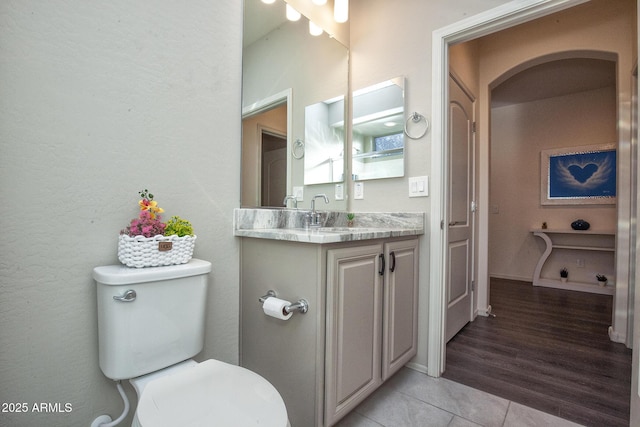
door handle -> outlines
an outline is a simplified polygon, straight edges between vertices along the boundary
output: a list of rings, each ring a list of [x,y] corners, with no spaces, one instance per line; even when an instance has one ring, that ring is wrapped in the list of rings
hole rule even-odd
[[[382,276],[384,275],[385,265],[385,261],[384,254],[380,254],[379,256],[380,260],[380,264],[379,275]]]

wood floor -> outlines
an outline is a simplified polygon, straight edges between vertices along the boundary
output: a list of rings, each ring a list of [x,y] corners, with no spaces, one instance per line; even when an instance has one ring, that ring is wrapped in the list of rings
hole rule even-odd
[[[611,324],[612,296],[537,287],[533,287],[531,283],[499,279],[491,279],[490,302],[495,318],[478,316],[476,320],[468,324],[447,344],[446,367],[443,377],[587,426],[629,426],[631,376],[631,351],[625,345],[609,341],[608,328]]]

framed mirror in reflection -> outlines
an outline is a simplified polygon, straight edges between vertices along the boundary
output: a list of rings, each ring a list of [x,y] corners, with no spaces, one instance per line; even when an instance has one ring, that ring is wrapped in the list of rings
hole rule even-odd
[[[404,95],[405,79],[400,76],[354,92],[353,97],[352,144],[352,176],[354,181],[385,178],[400,177],[404,176],[404,142],[405,104]]]
[[[332,160],[344,151],[344,100],[342,104],[341,118],[331,117],[332,122],[315,123],[315,129],[309,131],[309,141],[305,124],[307,106],[318,111],[322,105],[333,115],[337,109],[328,105],[336,99],[346,95],[348,88],[348,51],[345,47],[326,33],[314,36],[309,33],[309,20],[303,16],[297,21],[286,20],[285,1],[279,0],[272,4],[265,4],[258,0],[244,0],[243,90],[242,100],[243,112],[242,162],[241,171],[242,195],[241,206],[246,207],[269,206],[283,206],[284,196],[294,194],[294,190],[303,189],[302,194],[309,197],[317,193],[332,193],[331,183],[344,179],[344,162]],[[306,164],[317,156],[331,159],[332,167],[319,173],[317,168],[307,177]],[[274,136],[286,140],[286,149],[282,150],[281,143],[267,142]],[[304,154],[295,150],[294,141],[304,141]],[[344,201],[344,206],[334,205],[332,209],[347,209]],[[276,145],[281,147],[273,150],[268,148]],[[341,122],[343,127],[337,128],[335,124]],[[314,184],[311,188],[303,187]]]

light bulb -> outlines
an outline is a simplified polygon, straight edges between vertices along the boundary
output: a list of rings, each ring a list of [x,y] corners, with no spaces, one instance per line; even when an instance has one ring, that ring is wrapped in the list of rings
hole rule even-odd
[[[323,29],[322,28],[311,21],[309,21],[309,33],[314,36],[318,36],[322,34],[323,33]]]
[[[268,4],[272,4],[276,1],[274,0],[261,0],[263,3]]]
[[[297,21],[301,18],[301,14],[291,6],[288,4],[286,4],[286,18],[291,21]]]
[[[339,23],[345,23],[348,19],[348,11],[349,7],[348,0],[335,0],[334,5],[334,20]]]
[[[321,6],[326,4],[327,0],[312,0],[312,2],[316,5]]]

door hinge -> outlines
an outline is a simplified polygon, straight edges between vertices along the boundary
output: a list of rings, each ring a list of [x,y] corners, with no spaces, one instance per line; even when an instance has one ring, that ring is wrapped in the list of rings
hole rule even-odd
[[[444,228],[444,220],[441,220],[440,225],[441,230],[445,229]]]
[[[475,290],[475,282],[473,279],[471,282],[471,291],[474,292]]]
[[[472,132],[475,133],[476,131],[476,122],[474,122],[476,121],[472,122]]]

